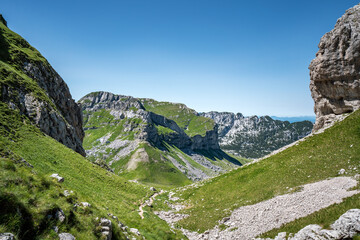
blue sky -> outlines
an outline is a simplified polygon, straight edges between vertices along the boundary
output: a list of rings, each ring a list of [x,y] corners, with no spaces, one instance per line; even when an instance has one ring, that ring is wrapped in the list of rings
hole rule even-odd
[[[200,112],[213,110],[220,111],[241,112],[245,115],[266,115],[289,116],[313,115],[313,101],[310,95],[308,66],[317,51],[317,46],[322,35],[331,30],[340,16],[349,8],[357,4],[357,1],[324,0],[280,1],[254,0],[250,1],[230,0],[181,0],[71,1],[35,1],[2,0],[0,11],[8,22],[10,28],[24,37],[45,56],[67,83],[75,100],[92,91],[108,91],[119,94],[153,98],[159,100],[184,103],[188,106]]]

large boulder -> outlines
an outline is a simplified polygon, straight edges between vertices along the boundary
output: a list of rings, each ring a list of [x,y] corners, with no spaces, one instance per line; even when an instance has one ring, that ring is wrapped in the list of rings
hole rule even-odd
[[[15,236],[11,233],[0,233],[0,240],[15,240]]]
[[[101,218],[100,221],[99,225],[101,228],[101,233],[106,239],[107,240],[111,240],[112,238],[112,223],[109,219],[103,218]]]
[[[293,238],[289,238],[289,240],[306,240],[310,239],[317,240],[333,240],[342,239],[339,233],[339,232],[332,230],[327,230],[321,229],[323,228],[318,225],[313,224],[307,226],[302,229],[297,233],[295,235]]]
[[[344,15],[338,20],[333,30],[327,33],[322,37],[318,46],[319,48],[315,58],[311,63],[309,67],[310,73],[310,88],[312,97],[315,103],[314,110],[316,114],[316,122],[313,130],[315,131],[332,124],[335,120],[340,119],[342,114],[352,112],[360,108],[360,15],[360,5],[357,5],[352,8],[348,9]]]
[[[53,174],[49,177],[54,178],[57,180],[57,181],[61,183],[62,182],[64,182],[64,178],[59,175],[60,174],[55,173]]]
[[[320,225],[312,224],[305,227],[298,232],[294,235],[293,237],[291,233],[289,237],[286,237],[286,233],[282,232],[278,234],[279,235],[273,239],[276,240],[342,240],[351,239],[355,236],[360,235],[360,209],[350,209],[331,225],[332,230],[324,229]],[[273,240],[269,238],[264,239],[256,238],[256,240]]]
[[[345,239],[350,238],[348,239],[352,238],[357,235],[360,234],[360,209],[352,209],[350,210],[349,210],[344,214],[330,226],[339,233]]]
[[[74,240],[76,239],[72,234],[68,233],[60,233],[59,235],[59,239],[62,240]]]

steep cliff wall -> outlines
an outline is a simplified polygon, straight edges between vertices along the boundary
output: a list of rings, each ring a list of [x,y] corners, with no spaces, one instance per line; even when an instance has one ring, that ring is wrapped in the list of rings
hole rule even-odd
[[[316,55],[316,57],[311,63],[309,67],[310,73],[310,90],[315,103],[314,110],[316,114],[316,122],[314,126],[314,132],[338,119],[341,114],[351,112],[359,109],[360,105],[360,12],[360,5],[357,5],[352,8],[348,9],[344,15],[336,22],[334,29],[327,33],[322,37],[318,46],[319,50]]]
[[[82,127],[82,120],[81,109],[72,98],[68,87],[64,81],[51,66],[44,57],[25,40],[20,36],[10,30],[6,25],[6,22],[1,15],[0,20],[0,100],[13,109],[18,109],[20,113],[26,116],[46,134],[83,155],[85,155],[82,145],[84,134]]]

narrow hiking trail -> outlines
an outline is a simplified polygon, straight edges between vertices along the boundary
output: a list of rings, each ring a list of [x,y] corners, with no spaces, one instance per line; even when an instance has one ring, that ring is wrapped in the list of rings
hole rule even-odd
[[[150,198],[142,203],[139,207],[139,214],[142,220],[143,218],[144,220],[144,214],[143,216],[144,210],[142,209],[146,206],[150,206],[149,207],[151,206],[153,202],[156,197],[164,192],[162,189],[160,192],[157,192],[150,196]]]

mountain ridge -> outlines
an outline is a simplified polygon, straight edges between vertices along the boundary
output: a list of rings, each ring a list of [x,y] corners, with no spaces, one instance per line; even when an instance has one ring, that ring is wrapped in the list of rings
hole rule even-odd
[[[130,96],[118,95],[107,92],[93,92],[81,98],[78,103],[82,106],[85,130],[84,147],[90,161],[97,162],[102,162],[108,165],[115,173],[128,176],[132,180],[162,185],[175,184],[182,185],[190,181],[198,181],[224,172],[242,164],[235,158],[228,155],[220,149],[217,139],[217,125],[210,119],[198,116],[196,112],[182,104],[177,104],[166,102],[159,102],[152,99],[135,98]]]
[[[237,155],[248,158],[259,158],[265,156],[273,151],[300,139],[306,136],[311,132],[313,125],[310,121],[295,122],[293,123],[286,121],[275,120],[268,116],[255,116],[245,117],[242,113],[219,112],[213,111],[206,113],[201,113],[201,115],[212,119],[219,125],[218,131],[220,146],[224,150]]]

